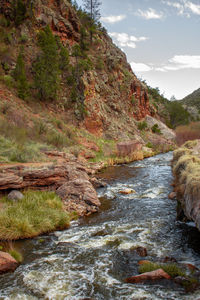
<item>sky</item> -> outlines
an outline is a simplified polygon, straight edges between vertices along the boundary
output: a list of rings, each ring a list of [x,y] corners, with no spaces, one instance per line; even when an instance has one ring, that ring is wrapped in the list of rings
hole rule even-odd
[[[106,0],[102,0],[101,11],[101,21],[116,45],[124,51],[134,73],[138,76],[139,79],[146,80],[147,84],[154,88],[158,87],[160,91],[165,97],[169,99],[173,96],[177,99],[181,99],[200,87],[200,0]],[[84,0],[77,0],[78,5],[82,5]]]

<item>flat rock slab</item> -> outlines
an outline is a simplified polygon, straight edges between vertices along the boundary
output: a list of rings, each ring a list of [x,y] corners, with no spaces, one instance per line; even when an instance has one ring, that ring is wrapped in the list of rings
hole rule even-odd
[[[79,216],[88,215],[97,211],[100,204],[96,191],[90,181],[87,168],[83,165],[81,163],[72,161],[73,162],[44,164],[27,166],[23,164],[4,168],[0,168],[0,190],[21,189],[27,188],[41,190],[51,190],[56,191],[63,201],[67,211],[76,211]]]
[[[0,274],[11,271],[13,271],[17,268],[18,264],[18,262],[8,253],[0,251]]]
[[[142,283],[149,280],[151,281],[163,279],[171,279],[170,275],[165,272],[165,271],[161,269],[157,269],[157,270],[150,272],[148,272],[138,275],[127,278],[126,281],[128,283]]]

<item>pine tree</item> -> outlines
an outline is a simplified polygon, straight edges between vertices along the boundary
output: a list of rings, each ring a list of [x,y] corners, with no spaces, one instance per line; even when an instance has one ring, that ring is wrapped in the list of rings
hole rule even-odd
[[[85,10],[89,13],[92,20],[96,23],[98,22],[101,16],[100,13],[100,6],[102,3],[98,0],[83,0],[84,4],[84,6]]]
[[[101,2],[98,0],[83,0],[84,4],[84,6],[85,10],[89,13],[90,17],[90,42],[92,43],[93,34],[95,30],[95,26],[98,22],[101,16],[100,13],[100,8]]]
[[[13,77],[14,77],[17,83],[17,87],[18,95],[21,99],[25,100],[29,94],[29,87],[26,76],[24,59],[23,56],[24,56],[23,52],[23,48],[22,48],[18,56],[15,69],[13,73]]]
[[[14,0],[12,4],[14,9],[14,17],[15,25],[18,26],[25,20],[26,16],[27,9],[26,8],[26,3],[22,0]]]
[[[61,43],[60,48],[60,61],[59,66],[62,71],[67,71],[67,70],[69,66],[69,53],[67,49],[68,48],[65,48]]]
[[[33,65],[35,87],[38,93],[38,97],[42,100],[51,100],[56,99],[60,81],[59,57],[58,48],[56,40],[49,26],[47,26],[44,30],[39,32],[38,39],[38,44],[42,51]]]

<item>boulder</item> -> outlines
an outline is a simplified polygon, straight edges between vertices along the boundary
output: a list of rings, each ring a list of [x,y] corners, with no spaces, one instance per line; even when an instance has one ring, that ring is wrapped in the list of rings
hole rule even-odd
[[[14,190],[10,192],[7,197],[8,197],[9,200],[11,200],[15,201],[20,200],[24,198],[24,196],[20,191]]]
[[[18,264],[18,262],[8,253],[0,251],[0,274],[3,273],[11,271],[13,271],[17,268]]]
[[[135,141],[128,141],[122,142],[117,144],[118,155],[121,156],[125,156],[129,155],[134,152],[136,151],[140,151],[141,150],[143,145],[139,142],[134,140]]]
[[[135,249],[138,255],[142,257],[146,257],[148,254],[147,253],[147,249],[144,247],[138,246],[140,247],[138,247]]]
[[[176,197],[176,192],[171,192],[168,196],[169,199],[174,200]]]
[[[148,272],[138,275],[127,278],[126,281],[128,283],[142,283],[149,280],[151,281],[163,279],[171,279],[170,275],[169,275],[164,271],[161,269],[157,269],[157,270],[150,272]]]
[[[82,216],[90,214],[90,213],[98,211],[98,207],[100,206],[100,202],[97,196],[97,194],[91,183],[87,180],[83,178],[78,178],[76,179],[68,182],[64,184],[56,190],[57,195],[61,197],[64,203],[65,207],[67,211],[76,211],[78,215]]]

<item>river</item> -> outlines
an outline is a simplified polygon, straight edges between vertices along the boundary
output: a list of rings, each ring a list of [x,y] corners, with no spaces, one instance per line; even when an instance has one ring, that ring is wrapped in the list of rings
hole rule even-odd
[[[188,262],[200,268],[200,246],[199,241],[200,235],[192,223],[186,224],[176,221],[176,202],[167,198],[172,189],[170,185],[172,181],[170,162],[173,154],[167,153],[130,164],[108,168],[100,176],[108,180],[108,187],[97,190],[102,201],[102,207],[99,213],[78,221],[74,221],[68,230],[38,237],[34,239],[18,242],[14,245],[23,253],[24,261],[14,273],[10,273],[0,276],[0,299],[54,299],[59,300],[66,299],[73,300],[90,299],[99,300],[124,299],[142,300],[147,299],[158,300],[162,299],[167,300],[179,299],[184,300],[196,300],[200,298],[200,291],[187,295],[180,286],[170,283],[165,285],[160,282],[152,284],[139,284],[135,285],[125,283],[124,278],[138,274],[138,261],[142,259],[132,248],[139,246],[147,248],[148,255],[145,259],[156,261],[167,256],[176,258],[179,262]],[[135,189],[136,193],[124,196],[118,192],[127,188]]]

